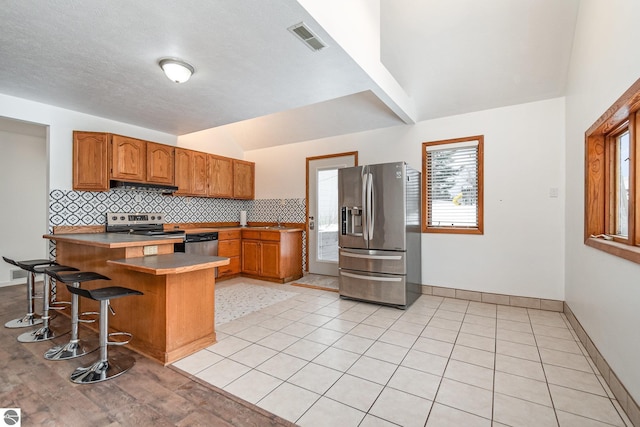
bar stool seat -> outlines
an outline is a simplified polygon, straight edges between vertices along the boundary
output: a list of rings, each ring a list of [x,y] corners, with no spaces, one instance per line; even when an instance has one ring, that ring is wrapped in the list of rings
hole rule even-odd
[[[67,344],[50,348],[44,355],[45,359],[50,360],[65,360],[82,356],[98,349],[98,343],[93,339],[80,341],[79,336],[79,323],[90,321],[79,319],[79,312],[78,295],[75,293],[71,293],[71,335],[70,340]],[[51,269],[45,269],[45,273],[58,281],[66,284],[68,289],[80,288],[80,283],[97,280],[111,280],[107,277],[96,272],[78,272],[62,274]],[[84,313],[87,314],[98,314],[96,313]]]
[[[27,278],[27,313],[24,317],[12,320],[4,324],[6,328],[17,328],[28,327],[42,324],[41,316],[37,315],[34,309],[35,289],[35,272],[28,269],[32,267],[48,265],[47,266],[57,265],[57,262],[47,259],[37,259],[21,261],[17,261],[3,256],[3,260],[8,263],[28,271]]]
[[[104,381],[119,376],[131,368],[135,363],[135,359],[127,355],[119,355],[108,358],[107,349],[108,345],[126,345],[130,340],[132,334],[124,332],[108,333],[108,310],[115,314],[109,300],[134,295],[144,295],[139,291],[127,288],[115,286],[89,290],[67,285],[68,290],[73,294],[101,302],[100,303],[100,357],[92,366],[78,368],[72,373],[70,378],[72,382],[80,384],[86,384]],[[125,341],[109,341],[109,337],[124,336],[129,338]]]
[[[66,334],[69,330],[63,332],[57,331],[50,326],[50,321],[52,318],[49,314],[50,307],[51,285],[51,278],[49,274],[45,274],[44,278],[43,293],[42,300],[43,298],[42,326],[36,330],[30,332],[26,332],[17,337],[19,342],[27,343],[45,341]],[[76,268],[58,264],[52,266],[48,265],[29,266],[18,261],[19,266],[31,272],[38,274],[46,273],[48,271],[60,272],[67,271],[80,271]]]

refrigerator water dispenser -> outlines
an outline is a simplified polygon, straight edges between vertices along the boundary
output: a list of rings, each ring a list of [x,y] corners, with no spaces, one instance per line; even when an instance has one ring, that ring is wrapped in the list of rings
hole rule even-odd
[[[342,207],[341,212],[341,221],[342,225],[341,230],[342,235],[362,236],[362,208],[358,207]]]

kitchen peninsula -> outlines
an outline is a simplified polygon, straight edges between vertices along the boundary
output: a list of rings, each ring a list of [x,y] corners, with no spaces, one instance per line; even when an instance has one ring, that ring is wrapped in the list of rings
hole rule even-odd
[[[132,333],[133,337],[129,345],[133,350],[166,365],[216,342],[214,315],[215,301],[215,268],[229,264],[229,257],[201,256],[174,252],[174,243],[181,240],[167,236],[158,237],[113,233],[91,233],[87,234],[48,234],[43,237],[56,242],[56,259],[59,263],[76,267],[84,271],[94,271],[109,277],[111,282],[89,282],[81,285],[89,289],[107,286],[123,286],[140,291],[145,295],[135,298],[115,299],[111,303],[116,314],[109,319],[110,327],[116,330]],[[98,311],[97,302],[82,297],[80,301],[80,312]],[[62,301],[70,299],[66,287],[57,286],[57,298]]]

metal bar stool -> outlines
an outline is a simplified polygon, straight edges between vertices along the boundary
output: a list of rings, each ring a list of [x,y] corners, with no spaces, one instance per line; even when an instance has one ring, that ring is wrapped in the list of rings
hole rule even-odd
[[[12,320],[4,324],[6,328],[15,328],[28,327],[41,324],[43,322],[39,315],[36,314],[34,310],[34,304],[35,294],[34,290],[35,286],[35,272],[28,270],[27,278],[27,313],[24,317]],[[12,259],[7,258],[3,256],[3,260],[8,263],[23,269],[27,270],[26,266],[32,267],[48,265],[49,266],[56,265],[56,262],[48,259],[27,260],[18,262]]]
[[[100,356],[98,360],[90,366],[77,368],[71,375],[70,380],[75,383],[82,384],[94,383],[110,379],[120,375],[130,369],[135,363],[135,359],[127,355],[119,355],[108,358],[107,346],[112,345],[126,345],[132,337],[131,333],[121,332],[108,333],[108,309],[114,315],[116,314],[110,304],[111,299],[119,298],[132,295],[144,295],[139,291],[122,287],[108,287],[91,290],[83,289],[67,285],[68,290],[73,294],[88,298],[100,302],[100,331],[99,335],[100,345]],[[125,341],[109,341],[109,338],[114,336],[125,336],[129,338]]]
[[[91,323],[96,319],[88,320],[80,318],[79,313],[78,295],[72,292],[71,299],[71,334],[70,341],[65,345],[53,347],[46,352],[44,356],[46,360],[65,360],[82,356],[98,349],[98,343],[93,339],[82,341],[79,338],[79,323]],[[45,268],[45,273],[58,281],[66,284],[68,288],[79,288],[82,282],[97,280],[110,280],[109,278],[100,274],[93,272],[81,272],[65,274],[51,270]],[[88,312],[81,315],[99,314],[96,312]]]
[[[27,343],[34,342],[46,341],[65,334],[70,331],[60,332],[56,331],[50,327],[50,321],[52,317],[48,314],[51,308],[50,304],[51,288],[50,284],[52,280],[50,274],[44,274],[43,298],[42,326],[36,330],[30,332],[26,332],[17,337],[19,342]],[[52,271],[56,272],[71,271],[80,271],[76,268],[59,264],[51,266],[47,265],[43,266],[30,266],[26,265],[21,262],[16,262],[20,267],[33,273],[38,274],[46,273]]]

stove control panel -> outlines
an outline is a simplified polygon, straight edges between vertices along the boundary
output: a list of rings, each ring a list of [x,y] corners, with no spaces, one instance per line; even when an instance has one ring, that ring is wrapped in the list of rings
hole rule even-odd
[[[106,214],[108,226],[123,225],[134,225],[157,224],[165,224],[164,213],[129,213],[109,212]]]

